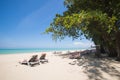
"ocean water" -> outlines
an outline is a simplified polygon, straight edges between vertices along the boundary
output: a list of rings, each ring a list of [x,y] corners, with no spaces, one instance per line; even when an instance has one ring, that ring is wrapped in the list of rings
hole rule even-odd
[[[30,49],[26,48],[28,49],[25,48],[23,49],[0,49],[0,54],[11,54],[24,53],[31,53],[40,52],[44,52],[57,51],[64,51],[67,50],[65,51],[72,50],[84,50],[86,48],[28,48]]]

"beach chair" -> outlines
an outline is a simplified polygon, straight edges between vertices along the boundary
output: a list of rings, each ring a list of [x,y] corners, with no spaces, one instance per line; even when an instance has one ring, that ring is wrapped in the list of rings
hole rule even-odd
[[[49,61],[44,57],[46,57],[46,53],[44,53],[40,55],[42,56],[39,58],[39,59],[41,63],[44,63]]]
[[[22,60],[24,61],[18,63],[25,65],[33,66],[37,64],[41,65],[40,64],[40,61],[38,59],[38,55],[33,55],[30,59],[29,61],[25,60]]]
[[[39,64],[40,66],[40,62],[38,58],[38,55],[33,55],[31,59],[28,61],[28,65],[31,66],[35,66],[33,65]]]

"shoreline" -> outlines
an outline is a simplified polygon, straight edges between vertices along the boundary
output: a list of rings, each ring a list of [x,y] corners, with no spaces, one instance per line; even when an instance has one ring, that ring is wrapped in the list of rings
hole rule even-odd
[[[52,49],[54,48],[48,49],[47,47],[45,51],[43,47],[43,51],[42,48],[38,49],[34,48],[35,49],[0,49],[0,55],[3,54],[17,54],[30,53],[34,53],[45,52],[49,52],[62,51],[60,52],[67,51],[74,51],[87,50],[83,48],[84,49],[74,48],[76,49],[72,48],[74,49],[70,48],[65,48],[61,49],[57,48],[59,49]]]

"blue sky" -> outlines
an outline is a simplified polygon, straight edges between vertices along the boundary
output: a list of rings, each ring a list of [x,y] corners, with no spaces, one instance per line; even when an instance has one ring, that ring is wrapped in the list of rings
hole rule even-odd
[[[56,41],[53,41],[51,36],[50,34],[46,35],[44,35],[42,34],[52,21],[55,16],[56,13],[62,14],[66,9],[62,2],[65,0],[0,0],[0,48],[44,48],[57,48],[62,47],[66,48],[67,47],[69,48],[74,47],[78,47],[82,48],[84,47],[88,47],[93,44],[92,42],[85,39],[81,40],[73,40],[69,38],[65,38],[64,40],[55,42]]]

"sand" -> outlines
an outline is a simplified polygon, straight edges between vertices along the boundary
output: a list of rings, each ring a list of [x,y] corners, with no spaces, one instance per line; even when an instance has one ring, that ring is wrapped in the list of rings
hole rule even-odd
[[[33,67],[28,66],[19,64],[18,62],[24,60],[24,59],[28,59],[34,54],[38,54],[40,57],[41,53],[42,52],[36,53],[29,54],[31,53],[19,54],[14,54],[0,55],[0,80],[120,80],[120,64],[115,62],[112,62],[108,64],[113,66],[115,67],[107,66],[108,67],[112,69],[108,70],[106,68],[106,65],[103,65],[97,61],[95,65],[98,64],[99,65],[101,64],[102,66],[94,66],[88,65],[90,63],[88,63],[89,61],[85,63],[84,61],[84,65],[80,65],[78,66],[77,64],[73,65],[69,64],[70,63],[73,61],[77,61],[76,60],[72,60],[67,58],[63,58],[60,56],[56,56],[58,55],[53,54],[53,52],[46,52],[47,54],[46,58],[47,58],[49,62],[43,64],[37,65]],[[101,69],[106,69],[106,72],[103,70]],[[113,75],[112,71],[113,72],[115,73]],[[91,63],[92,64],[94,65],[95,64]],[[116,72],[114,72],[115,69]],[[109,71],[112,70],[111,72]],[[106,60],[105,62],[107,62]],[[86,67],[87,66],[87,69]],[[101,67],[103,68],[100,68]],[[111,74],[108,74],[109,73]]]

